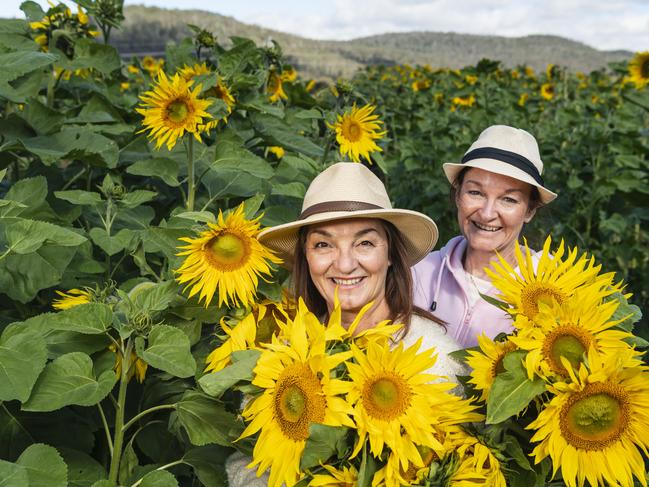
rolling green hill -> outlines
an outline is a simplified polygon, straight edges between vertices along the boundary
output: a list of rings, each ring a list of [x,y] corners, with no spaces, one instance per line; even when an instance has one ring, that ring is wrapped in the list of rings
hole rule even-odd
[[[557,36],[537,35],[517,38],[434,32],[416,32],[378,35],[346,41],[324,41],[305,38],[240,22],[230,17],[198,10],[171,10],[139,6],[126,6],[125,11],[126,20],[121,30],[114,33],[111,41],[124,55],[148,53],[162,55],[166,42],[180,40],[190,32],[186,24],[197,25],[214,33],[221,44],[228,46],[230,36],[249,37],[259,44],[267,43],[272,39],[280,44],[287,58],[296,65],[303,77],[323,78],[350,77],[358,69],[370,64],[428,64],[434,67],[458,68],[475,64],[482,58],[502,60],[504,65],[510,67],[525,63],[537,70],[544,69],[549,62],[572,69],[587,72],[604,67],[610,62],[628,59],[633,54],[627,51],[600,51],[581,43]]]

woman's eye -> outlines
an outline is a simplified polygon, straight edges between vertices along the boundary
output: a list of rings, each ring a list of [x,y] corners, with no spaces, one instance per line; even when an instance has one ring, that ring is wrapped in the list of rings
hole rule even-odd
[[[361,244],[359,245],[364,246],[374,246],[374,243],[368,240],[366,240],[359,243]]]
[[[315,248],[324,248],[328,247],[328,244],[325,242],[317,242],[312,246]]]
[[[504,201],[511,204],[515,204],[518,203],[518,200],[515,199],[510,197],[506,197],[505,196]]]
[[[467,193],[472,196],[479,196],[480,194],[481,193],[477,190],[468,190]]]

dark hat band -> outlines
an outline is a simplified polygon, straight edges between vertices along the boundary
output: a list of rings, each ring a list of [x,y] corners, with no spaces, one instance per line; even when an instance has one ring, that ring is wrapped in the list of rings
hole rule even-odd
[[[309,207],[302,212],[298,218],[298,220],[303,220],[315,214],[330,212],[341,212],[339,211],[350,212],[368,210],[385,209],[380,206],[364,202],[350,201],[332,201],[315,204]]]
[[[464,155],[460,163],[464,164],[475,159],[487,158],[501,161],[511,165],[521,170],[532,177],[540,186],[544,186],[544,182],[538,170],[531,161],[517,153],[491,147],[481,147],[473,150]]]

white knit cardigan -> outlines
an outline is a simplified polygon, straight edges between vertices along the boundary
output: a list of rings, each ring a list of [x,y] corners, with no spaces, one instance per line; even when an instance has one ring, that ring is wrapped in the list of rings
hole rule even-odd
[[[457,375],[468,375],[468,370],[464,365],[450,357],[449,353],[459,349],[459,345],[440,325],[420,316],[413,315],[408,332],[401,340],[404,344],[404,349],[411,346],[421,337],[422,341],[419,351],[435,348],[437,355],[436,363],[425,372],[444,377],[438,381],[448,380],[458,384]],[[248,456],[236,451],[226,461],[226,471],[230,487],[267,487],[269,478],[267,472],[257,478],[256,469],[246,468],[252,459]],[[460,387],[456,387],[453,392],[461,394]]]

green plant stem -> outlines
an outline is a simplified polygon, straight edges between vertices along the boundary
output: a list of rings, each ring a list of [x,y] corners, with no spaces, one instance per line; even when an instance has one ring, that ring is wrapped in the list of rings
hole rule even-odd
[[[335,131],[328,139],[325,148],[324,152],[321,159],[320,164],[322,166],[325,164],[327,157],[335,139]]]
[[[187,211],[193,211],[194,209],[195,190],[194,171],[193,148],[193,137],[190,133],[188,140],[187,151],[187,171],[188,175],[187,177],[188,183],[187,206]]]
[[[97,405],[104,429],[106,435],[107,441],[108,446],[111,458],[113,454],[113,444],[109,428],[107,422],[101,403],[97,403]]]
[[[65,191],[66,190],[78,179],[84,175],[87,170],[87,166],[83,168],[68,181],[61,189],[61,191]]]
[[[157,471],[161,470],[165,470],[174,466],[179,465],[184,463],[185,462],[181,459],[178,460],[173,462],[171,462],[155,469]],[[137,481],[130,486],[132,487],[138,487],[142,482],[144,478],[143,476],[142,478]]]
[[[110,465],[109,476],[109,480],[116,484],[118,476],[120,460],[121,459],[124,435],[125,430],[124,425],[124,414],[126,395],[128,380],[128,371],[130,367],[130,358],[132,347],[132,341],[129,339],[123,352],[122,357],[120,384],[116,408],[114,435],[114,447]]]
[[[168,404],[155,406],[140,412],[126,423],[123,427],[124,431],[128,430],[128,429],[140,419],[148,414],[159,410],[170,409],[175,409],[177,404]]]

